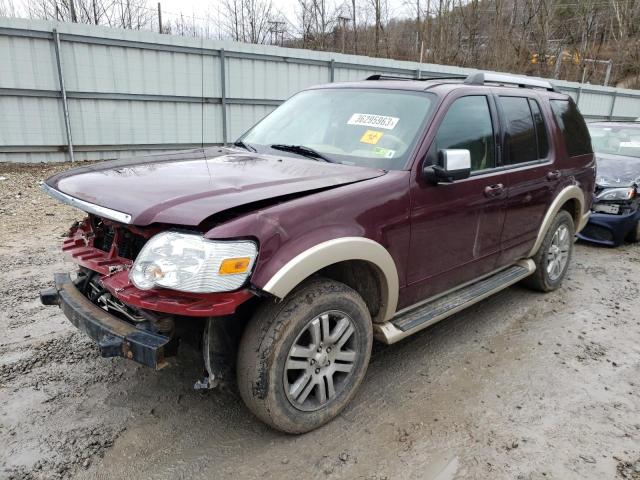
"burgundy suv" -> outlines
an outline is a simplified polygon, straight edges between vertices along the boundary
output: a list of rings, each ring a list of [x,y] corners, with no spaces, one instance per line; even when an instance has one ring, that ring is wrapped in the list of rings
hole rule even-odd
[[[91,165],[52,176],[43,186],[49,194],[88,213],[84,220],[72,226],[62,248],[80,265],[76,275],[56,274],[55,287],[41,293],[42,303],[59,305],[70,321],[96,341],[103,356],[122,356],[157,369],[169,364],[181,341],[195,340],[203,352],[203,379],[195,383],[197,388],[212,388],[235,368],[240,394],[251,411],[274,428],[293,433],[309,432],[335,417],[353,397],[366,372],[374,337],[390,345],[519,281],[545,293],[561,286],[571,256],[574,236],[588,221],[596,169],[587,128],[573,101],[546,82],[527,78],[477,73],[463,81],[445,78],[417,81],[372,76],[367,81],[319,86],[296,94],[241,137],[232,148],[210,148]]]

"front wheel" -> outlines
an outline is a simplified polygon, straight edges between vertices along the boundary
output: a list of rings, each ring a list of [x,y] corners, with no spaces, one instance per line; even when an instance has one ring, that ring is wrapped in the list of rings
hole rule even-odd
[[[248,408],[260,419],[274,428],[289,433],[302,433],[315,429],[337,416],[353,397],[365,374],[369,361],[373,338],[370,314],[362,298],[351,288],[341,283],[323,278],[314,278],[304,283],[279,303],[266,304],[256,312],[244,331],[239,347],[237,373],[239,391]]]
[[[547,232],[540,248],[533,258],[537,270],[522,282],[527,286],[538,291],[549,292],[559,288],[566,274],[573,250],[575,229],[572,216],[566,210],[561,210],[556,216],[551,226]]]

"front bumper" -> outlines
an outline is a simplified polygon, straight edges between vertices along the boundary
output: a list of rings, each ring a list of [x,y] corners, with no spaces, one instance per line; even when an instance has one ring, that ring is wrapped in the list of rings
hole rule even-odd
[[[121,356],[155,369],[159,369],[166,365],[165,358],[165,347],[170,341],[169,337],[136,328],[135,326],[112,315],[94,304],[79,291],[68,274],[58,273],[55,277],[55,287],[41,292],[39,297],[44,305],[58,305],[73,324],[96,342],[103,357],[112,357]]]
[[[635,228],[637,223],[640,219],[640,210],[629,213],[620,215],[592,212],[586,227],[580,232],[577,235],[579,239],[607,246],[617,246],[623,244],[630,232]]]

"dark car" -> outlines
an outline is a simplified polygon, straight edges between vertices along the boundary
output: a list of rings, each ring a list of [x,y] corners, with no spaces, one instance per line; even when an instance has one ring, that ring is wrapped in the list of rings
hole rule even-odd
[[[80,267],[74,278],[65,273],[56,275],[54,288],[40,293],[43,304],[58,304],[73,323],[95,340],[104,356],[122,356],[157,369],[167,365],[183,339],[202,347],[204,377],[195,386],[209,389],[235,372],[240,394],[251,411],[274,428],[293,433],[308,432],[335,417],[354,396],[368,366],[373,339],[392,344],[521,280],[534,289],[547,292],[560,287],[571,257],[574,236],[588,221],[595,176],[595,165],[587,128],[573,101],[546,82],[511,76],[484,76],[480,72],[463,81],[452,79],[418,81],[373,77],[367,81],[319,86],[296,94],[241,137],[233,148],[209,148],[91,165],[52,176],[43,186],[51,195],[88,213],[84,220],[72,226],[62,247]]]
[[[577,235],[580,239],[608,246],[618,246],[626,241],[633,242],[640,242],[640,196],[638,190],[640,183],[640,122],[596,122],[588,125],[597,162],[597,175],[595,192],[590,220],[584,230]]]

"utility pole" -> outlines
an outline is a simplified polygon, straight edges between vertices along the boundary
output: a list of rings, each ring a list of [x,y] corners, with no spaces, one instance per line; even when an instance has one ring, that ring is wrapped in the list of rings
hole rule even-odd
[[[338,21],[340,22],[341,26],[341,41],[342,45],[341,50],[342,53],[345,53],[345,43],[346,29],[347,21],[348,23],[351,19],[352,18],[340,15],[339,17],[338,15]]]
[[[564,52],[564,46],[561,45],[557,55],[556,58],[555,69],[554,74],[554,78],[557,79],[559,78],[561,66],[562,61]]]
[[[375,0],[375,7],[374,5],[375,11],[375,56],[379,56],[379,38],[380,34],[381,16],[381,4],[380,0]]]
[[[284,26],[285,22],[283,21],[280,20],[276,21],[267,21],[271,26],[269,30],[270,31],[271,45],[277,45],[278,39],[278,34],[280,34],[280,45],[283,46],[283,42],[284,28],[279,26],[281,25]]]
[[[157,4],[158,22],[159,33],[163,33],[162,28],[162,21],[161,4],[159,1]]]

